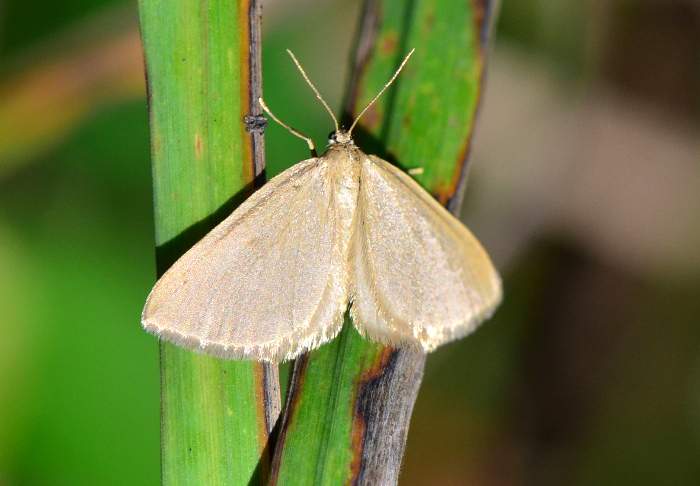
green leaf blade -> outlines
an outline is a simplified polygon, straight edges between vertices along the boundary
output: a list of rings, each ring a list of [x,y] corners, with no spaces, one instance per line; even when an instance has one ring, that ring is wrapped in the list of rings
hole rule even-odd
[[[180,256],[234,209],[252,189],[256,170],[253,161],[253,136],[245,131],[244,116],[251,114],[252,87],[250,76],[254,56],[250,44],[252,36],[249,13],[256,9],[248,2],[231,3],[220,0],[140,0],[139,9],[148,80],[156,225],[157,264],[160,275]],[[265,484],[269,466],[268,436],[279,408],[277,368],[259,363],[225,361],[191,352],[167,343],[161,343],[162,439],[163,485],[229,484],[236,485]]]

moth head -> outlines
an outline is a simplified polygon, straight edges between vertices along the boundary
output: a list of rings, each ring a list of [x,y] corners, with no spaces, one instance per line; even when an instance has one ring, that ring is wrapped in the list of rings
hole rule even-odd
[[[350,132],[340,129],[334,131],[329,134],[329,143],[328,141],[329,146],[334,144],[349,145],[353,143],[353,140]]]

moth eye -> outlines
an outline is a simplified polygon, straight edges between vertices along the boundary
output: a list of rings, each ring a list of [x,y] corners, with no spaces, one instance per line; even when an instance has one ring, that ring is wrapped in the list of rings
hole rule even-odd
[[[337,132],[333,131],[329,133],[328,137],[329,141],[336,142],[337,140],[336,133]]]

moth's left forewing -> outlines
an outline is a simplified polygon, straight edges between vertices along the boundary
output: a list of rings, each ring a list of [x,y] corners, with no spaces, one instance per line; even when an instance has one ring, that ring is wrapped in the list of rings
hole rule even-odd
[[[277,362],[292,358],[331,339],[340,331],[348,304],[349,280],[346,255],[349,237],[343,230],[350,210],[339,204],[337,187],[344,172],[328,159],[323,157],[301,162],[271,180],[177,261],[157,283],[148,298],[142,317],[143,327],[161,338],[201,353],[228,359],[253,359]]]
[[[409,176],[387,162],[374,156],[365,156],[361,163],[359,192],[354,247],[351,256],[355,275],[353,303],[351,313],[355,325],[362,335],[388,345],[402,345],[419,343],[427,352],[442,344],[468,334],[493,313],[501,298],[501,281],[486,252],[469,230],[436,201]]]

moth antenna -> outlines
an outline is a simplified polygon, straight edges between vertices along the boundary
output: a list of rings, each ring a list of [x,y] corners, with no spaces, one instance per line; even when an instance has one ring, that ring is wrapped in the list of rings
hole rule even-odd
[[[339,125],[337,120],[332,111],[328,105],[319,92],[310,80],[304,70],[295,56],[291,50],[287,49],[287,51],[291,57],[304,78],[307,83],[312,89],[316,95],[328,112],[333,119],[336,131],[340,131]]]
[[[262,98],[257,99],[265,112],[279,124],[298,137],[306,141],[312,153],[312,157],[316,158],[317,154],[313,142],[311,138],[304,135],[300,132],[290,126],[282,121],[278,118],[272,113],[264,102]]]
[[[356,118],[347,133],[350,134],[361,117],[369,108],[383,93],[393,82],[397,77],[415,50],[414,47],[408,54],[402,62],[397,70],[388,82],[384,86],[374,98],[367,104]]]

